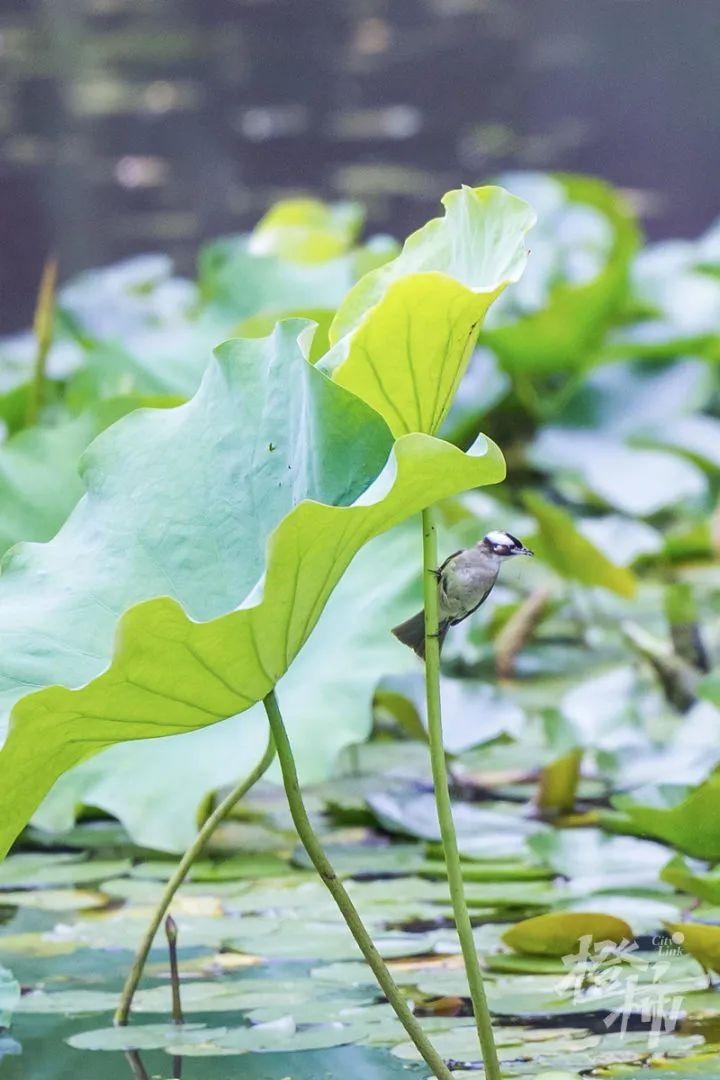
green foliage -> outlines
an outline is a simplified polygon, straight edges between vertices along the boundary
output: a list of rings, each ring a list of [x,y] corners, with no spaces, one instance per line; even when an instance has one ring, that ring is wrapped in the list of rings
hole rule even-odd
[[[140,257],[61,285],[37,417],[29,423],[37,349],[32,333],[0,342],[0,547],[7,549],[0,577],[0,698],[13,720],[0,760],[0,816],[9,841],[51,783],[18,852],[0,867],[0,958],[16,975],[0,982],[0,1014],[17,981],[36,989],[8,1007],[43,1017],[116,1005],[112,950],[131,947],[174,864],[159,853],[185,848],[220,790],[254,765],[265,745],[266,721],[253,701],[277,681],[311,815],[324,831],[340,874],[426,1026],[453,1062],[478,1064],[473,1027],[461,1014],[470,989],[459,962],[429,780],[419,664],[387,631],[420,605],[419,540],[403,518],[444,495],[441,557],[494,528],[507,528],[535,548],[538,558],[508,563],[481,613],[451,631],[443,650],[445,734],[466,888],[493,1011],[534,1025],[496,1025],[503,1071],[513,1076],[596,1071],[622,1059],[621,1076],[669,1068],[700,1036],[668,1035],[650,1058],[646,1032],[597,1038],[579,1025],[582,1015],[617,1007],[617,996],[557,989],[586,920],[609,920],[641,935],[639,986],[650,982],[659,954],[645,951],[663,923],[712,937],[718,902],[720,718],[717,669],[719,595],[714,517],[719,493],[720,233],[643,247],[621,197],[593,180],[533,175],[505,178],[509,190],[464,188],[446,198],[446,213],[399,247],[386,237],[359,240],[359,208],[294,199],[273,208],[249,235],[218,240],[201,254],[199,282],[178,279],[165,256]],[[413,1056],[402,1030],[374,1003],[371,976],[299,857],[286,812],[268,783],[227,822],[177,900],[184,996],[207,1026],[138,1025],[138,1040],[191,1056],[316,1049],[310,1072],[330,1071],[320,1046],[396,1046],[397,1068]],[[663,990],[712,1024],[719,1005],[692,956],[664,955]],[[511,679],[495,676],[496,639],[512,613],[547,594],[545,617],[520,640]],[[680,713],[667,674],[680,655],[678,624],[698,635],[715,672],[686,650],[687,692]],[[551,826],[536,814],[554,774],[563,781],[549,801],[574,811]],[[97,1033],[63,1029],[86,1054],[113,1038],[101,1014]],[[315,977],[279,981],[271,960],[311,960]],[[500,946],[538,920],[542,931],[531,952],[504,952]],[[509,477],[501,488],[460,494],[504,475],[493,437],[507,453]],[[141,1008],[166,1010],[166,989],[150,987]],[[687,1062],[687,1074],[711,1075],[707,1055]],[[547,1016],[565,1016],[572,1029],[543,1028]],[[539,226],[525,239],[532,216],[518,194],[538,210]],[[167,966],[158,943],[152,975]]]
[[[604,914],[585,912],[558,912],[545,914],[521,921],[503,934],[503,941],[515,951],[532,955],[561,957],[580,953],[582,938],[589,938],[591,944],[609,942],[615,944],[633,940],[632,928],[625,921]]]
[[[369,403],[385,419],[396,437],[414,431],[436,434],[449,409],[467,365],[485,312],[505,287],[520,277],[526,262],[525,235],[536,219],[527,204],[496,187],[473,189],[465,187],[444,197],[446,216],[430,222],[409,238],[397,258],[365,276],[345,298],[330,329],[331,350],[322,363],[335,380]]]
[[[665,927],[672,936],[674,941],[697,960],[704,970],[712,972],[720,973],[720,927],[686,922],[680,923],[666,922]]]
[[[250,247],[251,252],[256,255],[274,255],[291,262],[306,263],[317,263],[326,262],[342,254],[351,248],[362,225],[363,211],[359,205],[350,203],[340,203],[328,205],[317,199],[305,198],[283,200],[271,207],[254,229]]]
[[[524,496],[525,504],[537,521],[540,534],[532,540],[538,555],[565,578],[578,581],[585,585],[604,587],[626,598],[632,598],[636,591],[636,582],[632,571],[614,564],[575,528],[572,517],[558,506],[554,506],[535,493],[526,492]]]
[[[631,796],[616,797],[615,804],[623,813],[624,817],[619,819],[618,826],[624,829],[661,840],[689,855],[714,862],[720,861],[720,776],[715,774],[673,805],[644,805],[633,800]]]
[[[713,905],[720,905],[720,871],[716,868],[708,872],[694,871],[681,856],[675,855],[662,870],[660,875],[661,879],[681,891],[693,895],[706,902]]]
[[[521,291],[543,296],[540,304],[529,304],[516,320],[503,319],[503,311],[498,312],[496,325],[484,335],[508,371],[523,377],[588,368],[596,362],[608,324],[618,321],[626,305],[630,265],[638,243],[638,232],[630,210],[620,195],[601,181],[582,176],[562,175],[551,176],[512,174],[501,180],[513,191],[528,198],[541,215],[539,266]],[[569,252],[565,267],[542,255],[549,251],[553,254],[564,244]]]
[[[332,591],[355,554],[368,541],[437,499],[502,478],[505,469],[499,451],[483,439],[470,455],[419,433],[399,438],[385,467],[392,440],[379,415],[302,356],[299,340],[305,333],[299,323],[283,322],[270,338],[242,340],[224,345],[194,399],[167,415],[139,414],[115,428],[84,463],[90,493],[54,544],[36,555],[40,563],[57,558],[80,571],[73,591],[62,582],[64,609],[53,616],[95,644],[106,618],[105,604],[96,625],[88,619],[87,595],[95,606],[104,593],[126,610],[118,624],[114,657],[107,671],[90,682],[80,672],[98,673],[82,661],[62,682],[87,682],[83,690],[47,689],[16,704],[0,763],[5,848],[53,784],[68,769],[117,742],[193,731],[239,714],[263,698],[282,677],[309,636]],[[451,199],[450,236],[439,221],[411,240],[387,276],[387,293],[382,297],[371,273],[374,303],[347,341],[363,336],[363,350],[383,372],[397,362],[380,348],[388,302],[400,287],[408,326],[422,317],[431,294],[441,315],[446,309],[445,276],[416,277],[416,267],[458,248],[447,269],[462,274],[474,247],[482,254],[481,271],[468,289],[483,289],[483,311],[504,282],[523,267],[522,235],[531,218],[525,205],[491,188],[487,194],[466,191]],[[39,566],[21,556],[9,562],[5,583],[26,608],[16,654],[8,649],[9,668],[24,666],[31,631],[26,604],[31,580],[45,577]],[[422,345],[422,376],[413,370],[414,400],[428,409],[449,366],[448,396],[459,378],[458,358],[451,350],[433,376],[433,341]],[[459,211],[474,213],[475,228],[460,247]],[[45,656],[40,664],[53,671],[43,682],[57,681],[58,668]],[[6,676],[7,699],[25,687]],[[37,611],[46,629],[44,594],[39,593]],[[169,593],[168,597],[131,608],[140,599]]]

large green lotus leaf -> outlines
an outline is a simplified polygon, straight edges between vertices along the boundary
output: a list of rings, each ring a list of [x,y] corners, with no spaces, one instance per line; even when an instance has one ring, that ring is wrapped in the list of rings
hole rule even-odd
[[[607,328],[618,321],[625,306],[630,264],[638,243],[638,231],[631,213],[621,196],[603,181],[576,175],[545,176],[519,173],[501,177],[501,182],[536,205],[540,220],[536,266],[519,292],[492,320],[498,323],[482,335],[496,352],[505,368],[511,372],[542,374],[559,370],[584,368],[594,361]]]
[[[335,590],[307,644],[280,682],[284,716],[294,748],[298,770],[304,784],[325,780],[342,748],[367,737],[372,724],[371,697],[380,678],[388,672],[400,674],[420,666],[411,652],[399,646],[388,630],[420,603],[419,536],[413,522],[374,539],[358,554]],[[71,827],[80,805],[99,807],[120,819],[137,842],[156,849],[183,851],[193,839],[199,814],[207,795],[250,771],[262,754],[267,738],[267,719],[260,705],[240,715],[190,733],[137,742],[126,742],[107,749],[60,778],[33,819],[45,829],[64,831]],[[380,566],[392,567],[392,573],[378,573]],[[276,767],[268,775],[280,780]]]
[[[467,488],[503,479],[504,465],[498,450],[482,439],[473,455],[419,434],[399,440],[381,473],[390,438],[379,417],[305,361],[297,346],[298,324],[281,324],[271,338],[227,345],[191,403],[165,414],[135,413],[94,443],[85,464],[89,492],[55,540],[44,548],[25,547],[12,555],[5,573],[4,698],[10,703],[31,686],[61,681],[66,685],[89,685],[74,693],[57,686],[19,702],[1,760],[4,841],[9,844],[56,779],[69,768],[116,742],[191,731],[238,714],[264,696],[283,674],[308,637],[337,581],[363,543],[434,501]],[[107,665],[117,613],[143,596],[172,595],[131,608],[120,621],[113,664],[101,677],[93,678]],[[248,596],[262,569],[267,534],[287,514],[268,542],[265,583]],[[241,609],[212,620],[242,601]]]
[[[20,432],[0,447],[0,556],[19,541],[47,541],[55,534],[84,492],[78,469],[79,458],[94,437],[120,417],[143,405],[162,405],[162,401],[131,397],[123,397],[99,403],[75,418],[64,421],[52,427],[33,427]]]
[[[609,816],[607,822],[609,827],[650,837],[668,843],[685,854],[712,862],[720,861],[720,775],[714,774],[673,806],[641,805],[629,796],[617,796],[613,803],[624,813],[622,817],[616,818]]]
[[[445,217],[432,220],[409,238],[397,258],[365,276],[351,290],[337,312],[330,331],[331,349],[320,363],[336,381],[366,401],[384,417],[396,437],[414,431],[436,434],[448,411],[471,354],[485,313],[506,285],[519,279],[526,261],[525,235],[536,219],[528,204],[497,187],[461,188],[444,196]]]
[[[331,503],[351,503],[383,469],[392,440],[381,419],[306,363],[298,339],[307,324],[283,323],[268,339],[229,343],[221,349],[193,400],[175,410],[138,410],[96,439],[81,465],[88,492],[52,543],[43,546],[25,545],[7,555],[0,578],[0,623],[4,660],[0,677],[0,698],[6,707],[29,688],[58,681],[77,686],[98,674],[108,659],[117,617],[126,607],[150,596],[172,595],[196,618],[209,618],[230,610],[243,600],[263,572],[267,536],[296,502],[309,497]]]

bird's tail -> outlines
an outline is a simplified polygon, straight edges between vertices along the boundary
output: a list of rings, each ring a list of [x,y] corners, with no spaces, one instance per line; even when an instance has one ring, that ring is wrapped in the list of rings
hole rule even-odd
[[[392,629],[394,636],[401,642],[413,650],[421,659],[425,659],[425,621],[424,610],[420,610],[417,614]],[[448,621],[444,621],[439,624],[439,644],[441,649],[450,624]]]

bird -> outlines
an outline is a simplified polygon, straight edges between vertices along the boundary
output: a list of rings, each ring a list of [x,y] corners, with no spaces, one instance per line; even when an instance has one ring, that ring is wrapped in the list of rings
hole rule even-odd
[[[512,534],[501,530],[492,530],[472,547],[454,552],[433,572],[438,580],[439,644],[441,648],[450,627],[458,624],[475,612],[485,601],[495,585],[502,562],[507,558],[519,555],[533,556],[533,552]],[[391,630],[395,637],[414,651],[421,659],[425,659],[425,614],[424,609]]]

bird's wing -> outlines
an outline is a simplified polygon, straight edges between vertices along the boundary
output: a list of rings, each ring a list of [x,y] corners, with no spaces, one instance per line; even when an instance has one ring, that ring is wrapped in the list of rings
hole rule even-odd
[[[494,586],[495,582],[492,583],[474,606],[461,616],[455,618],[451,620],[450,625],[454,626],[459,624],[471,615],[484,603]]]
[[[438,573],[442,573],[446,566],[458,555],[463,553],[464,549],[459,549],[448,556],[442,563],[439,568]]]

